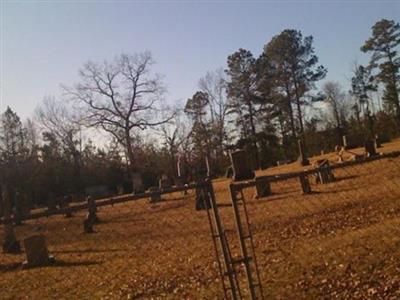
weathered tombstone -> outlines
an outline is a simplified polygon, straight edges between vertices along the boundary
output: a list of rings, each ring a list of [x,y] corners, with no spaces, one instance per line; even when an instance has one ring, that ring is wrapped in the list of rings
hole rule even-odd
[[[300,139],[298,140],[299,156],[298,160],[302,166],[306,166],[311,164],[310,163],[305,153],[304,145],[302,140]]]
[[[316,162],[316,166],[318,169],[316,180],[316,183],[319,183],[326,184],[334,181],[334,175],[331,168],[328,160],[326,159],[322,159],[324,160],[319,160]]]
[[[237,150],[233,152],[230,152],[230,158],[233,170],[233,179],[236,181],[246,180],[254,178],[255,174],[251,169],[248,164],[246,154],[247,153],[243,150]]]
[[[300,182],[303,194],[311,194],[312,192],[308,177],[304,174],[300,174],[299,177]]]
[[[210,196],[206,187],[204,186],[199,186],[198,188],[197,186],[195,190],[196,194],[196,199],[195,208],[197,211],[202,210],[210,209],[211,207],[211,201]],[[204,181],[200,181],[197,183],[201,184],[205,182]]]
[[[259,198],[266,197],[270,195],[271,195],[271,188],[270,181],[265,177],[257,177],[255,178],[256,190],[257,194],[256,197]]]
[[[84,220],[84,232],[87,233],[94,233],[93,226],[94,224],[99,222],[96,212],[97,212],[97,209],[95,201],[91,196],[88,196],[87,199],[88,214],[87,214],[85,219]]]
[[[375,143],[373,139],[367,139],[365,142],[365,151],[368,157],[376,156],[377,154],[375,146]]]
[[[45,237],[42,235],[34,235],[23,240],[27,259],[23,264],[23,268],[37,267],[41,266],[45,266],[51,264],[55,262],[54,256],[49,255],[48,250],[46,244]]]
[[[347,149],[348,147],[347,139],[346,135],[342,135],[342,143],[344,148]]]
[[[150,203],[156,203],[161,201],[161,196],[160,189],[157,187],[150,187],[149,190],[150,193],[155,193],[151,195],[150,199]]]
[[[144,187],[141,174],[138,172],[136,172],[132,174],[133,192],[134,194],[143,193],[144,191]]]
[[[324,155],[325,154],[323,148],[320,152],[320,155]]]
[[[13,254],[21,252],[21,247],[19,241],[17,241],[14,231],[13,225],[11,219],[11,205],[9,196],[7,188],[4,184],[1,187],[1,192],[3,207],[4,229],[4,241],[2,247],[3,253],[11,253]]]

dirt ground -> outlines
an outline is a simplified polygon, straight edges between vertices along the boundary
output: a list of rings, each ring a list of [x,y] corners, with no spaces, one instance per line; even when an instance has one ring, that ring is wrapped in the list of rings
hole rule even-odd
[[[303,196],[297,179],[271,183],[273,195],[260,199],[254,199],[254,188],[245,189],[247,206],[254,236],[255,247],[265,299],[400,299],[400,158],[388,158],[360,165],[334,170],[336,182],[318,186],[312,181],[312,194]],[[95,226],[95,234],[83,234],[83,220],[86,212],[76,213],[71,219],[57,216],[25,222],[16,228],[17,237],[21,241],[28,236],[39,233],[45,234],[50,252],[56,257],[56,263],[52,266],[22,270],[21,263],[25,258],[25,254],[16,255],[0,254],[0,299],[7,299],[175,299],[219,299],[223,298],[206,212],[194,210],[194,192],[187,194],[178,193],[163,197],[163,202],[151,205],[147,199],[101,208],[98,213],[101,222]],[[212,182],[227,235],[233,235],[234,223],[228,188],[230,181],[226,179],[219,179]],[[275,174],[301,169],[295,163],[265,170],[257,174]],[[393,142],[379,149],[382,153],[400,150],[400,142]],[[233,257],[239,254],[238,244],[230,244]],[[336,159],[335,154],[325,154],[331,161]],[[0,243],[4,238],[1,231]]]

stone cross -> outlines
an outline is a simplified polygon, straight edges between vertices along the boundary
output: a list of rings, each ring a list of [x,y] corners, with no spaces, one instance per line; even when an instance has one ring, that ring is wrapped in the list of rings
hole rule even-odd
[[[254,178],[255,174],[251,169],[247,161],[246,152],[243,150],[237,150],[233,152],[230,152],[230,158],[233,170],[233,179],[236,181],[246,180]]]

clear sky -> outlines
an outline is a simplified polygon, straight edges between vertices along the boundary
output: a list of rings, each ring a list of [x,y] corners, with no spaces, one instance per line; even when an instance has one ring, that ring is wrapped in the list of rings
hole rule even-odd
[[[0,0],[1,18],[1,93],[2,111],[8,104],[23,118],[31,116],[37,104],[47,95],[59,95],[61,84],[71,85],[78,81],[78,70],[88,59],[101,61],[122,53],[134,53],[150,49],[156,61],[155,71],[164,75],[168,91],[167,97],[170,102],[183,101],[195,92],[199,78],[209,70],[225,67],[227,56],[241,47],[248,49],[257,57],[264,45],[275,35],[287,28],[300,29],[304,35],[314,35],[316,52],[322,64],[329,70],[326,80],[336,80],[347,86],[351,73],[351,66],[353,61],[366,62],[367,56],[358,49],[370,35],[372,24],[383,18],[400,21],[400,1],[12,1]]]

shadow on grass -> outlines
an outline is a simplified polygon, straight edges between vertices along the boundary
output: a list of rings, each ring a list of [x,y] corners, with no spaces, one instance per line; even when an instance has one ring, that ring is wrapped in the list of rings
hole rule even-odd
[[[84,266],[99,265],[103,263],[102,261],[94,261],[90,260],[82,261],[68,261],[58,260],[56,259],[54,263],[43,266],[32,267],[27,269],[37,269],[45,267],[67,267]],[[17,262],[19,263],[0,264],[0,273],[12,272],[13,271],[23,270],[22,267],[22,262]]]
[[[81,250],[57,250],[49,251],[53,254],[59,254],[76,253],[98,253],[117,252],[121,252],[130,250],[128,249],[83,249]]]

